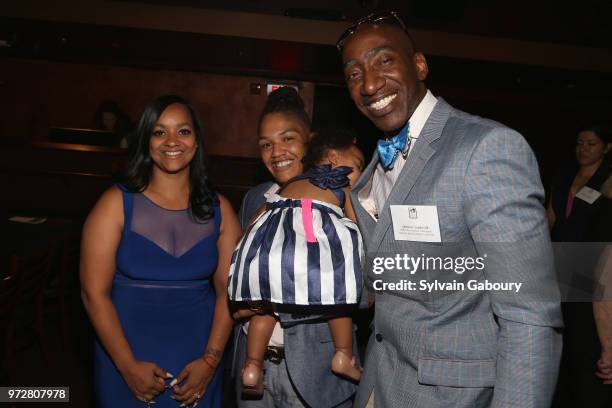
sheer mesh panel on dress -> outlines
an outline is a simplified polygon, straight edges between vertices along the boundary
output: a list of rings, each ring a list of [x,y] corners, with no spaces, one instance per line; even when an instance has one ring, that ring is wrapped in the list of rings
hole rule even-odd
[[[131,230],[154,243],[170,255],[178,258],[187,252],[199,242],[214,233],[215,227],[214,217],[203,223],[194,222],[188,209],[182,210],[168,210],[159,206],[142,194],[134,194],[133,213],[131,224]]]

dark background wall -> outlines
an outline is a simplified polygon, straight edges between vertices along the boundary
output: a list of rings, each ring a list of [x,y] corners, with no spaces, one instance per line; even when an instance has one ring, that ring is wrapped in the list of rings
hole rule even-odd
[[[245,165],[257,167],[256,122],[266,96],[266,82],[285,82],[299,85],[308,108],[312,111],[315,128],[332,125],[351,127],[358,131],[361,147],[370,155],[379,132],[355,110],[343,84],[340,58],[332,43],[347,24],[343,19],[357,17],[365,5],[343,1],[346,13],[322,15],[320,10],[287,9],[284,16],[278,12],[280,4],[261,10],[240,9],[230,10],[212,2],[185,1],[180,3],[93,0],[85,6],[80,2],[65,0],[52,7],[31,0],[0,6],[0,117],[0,144],[23,147],[34,141],[44,141],[50,126],[92,127],[94,110],[101,101],[113,98],[135,121],[146,103],[161,93],[178,93],[193,101],[203,120],[208,153],[231,160],[231,167],[221,158],[218,164],[221,189],[230,183],[236,205],[242,192],[266,177],[265,169],[245,171],[234,157],[251,158]],[[582,34],[573,36],[555,31],[568,16],[548,14],[546,7],[533,8],[524,19],[516,9],[461,2],[441,14],[406,1],[405,14],[417,41],[429,59],[430,73],[427,83],[432,91],[460,109],[499,121],[520,131],[528,140],[539,159],[543,180],[547,186],[557,170],[573,164],[573,141],[580,125],[595,122],[609,122],[612,103],[612,46],[597,23],[596,4],[587,3],[577,22]],[[16,170],[33,168],[26,157],[11,168],[12,179]],[[536,25],[537,16],[554,16],[554,21],[543,19]],[[264,88],[259,94],[251,92],[256,83]],[[115,168],[106,171],[109,181]],[[19,202],[11,202],[11,208],[19,208]]]

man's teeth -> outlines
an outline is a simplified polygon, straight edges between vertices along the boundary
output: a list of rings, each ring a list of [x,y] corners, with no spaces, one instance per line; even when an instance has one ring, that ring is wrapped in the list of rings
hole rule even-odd
[[[175,157],[182,153],[181,151],[167,151],[163,153],[167,156],[174,157]]]
[[[287,161],[283,161],[275,163],[272,165],[276,168],[281,168],[289,166],[292,162],[292,160],[285,160]]]
[[[396,98],[397,94],[392,94],[380,100],[369,105],[372,109],[376,110],[380,110],[388,106],[391,101]]]

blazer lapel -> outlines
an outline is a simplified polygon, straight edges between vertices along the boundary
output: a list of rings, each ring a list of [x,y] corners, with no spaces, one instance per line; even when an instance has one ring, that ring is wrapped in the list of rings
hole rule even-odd
[[[438,100],[419,136],[418,140],[415,145],[401,171],[395,184],[392,189],[383,209],[379,213],[379,218],[371,242],[372,243],[371,250],[377,251],[382,243],[384,236],[392,225],[392,221],[390,213],[390,205],[404,203],[427,163],[435,153],[437,149],[431,144],[440,137],[450,114],[451,108],[442,98],[438,98]]]

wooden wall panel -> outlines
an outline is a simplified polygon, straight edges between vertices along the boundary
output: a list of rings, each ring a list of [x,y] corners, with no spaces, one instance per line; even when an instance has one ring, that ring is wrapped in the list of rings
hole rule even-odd
[[[11,154],[0,162],[0,185],[10,186],[10,194],[0,195],[0,212],[15,215],[56,215],[80,218],[87,214],[104,190],[119,181],[127,160],[126,152],[118,149],[66,144],[36,143],[32,146],[11,148]],[[209,160],[209,169],[210,179],[216,190],[225,195],[237,211],[240,206],[243,195],[252,187],[268,179],[269,174],[259,159],[210,155]]]
[[[267,79],[258,77],[219,75],[206,73],[85,64],[65,63],[19,59],[5,59],[0,66],[0,126],[0,140],[14,142],[45,141],[50,127],[54,126],[90,128],[94,126],[94,116],[98,105],[105,100],[116,100],[135,122],[147,103],[159,95],[172,93],[180,95],[191,101],[197,111],[203,124],[206,148],[209,154],[245,157],[259,157],[256,141],[257,121],[266,99],[265,86]],[[314,96],[314,83],[301,82],[301,89],[306,105],[311,113]],[[251,95],[248,86],[252,83],[262,83],[263,89],[260,95]]]

